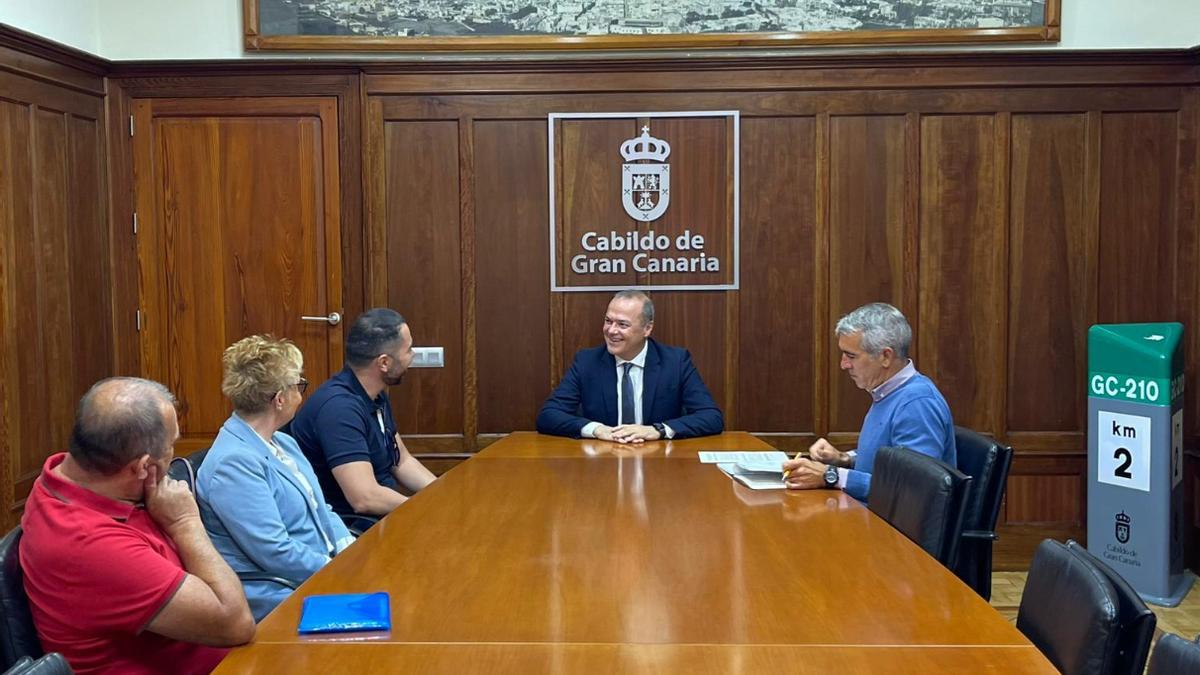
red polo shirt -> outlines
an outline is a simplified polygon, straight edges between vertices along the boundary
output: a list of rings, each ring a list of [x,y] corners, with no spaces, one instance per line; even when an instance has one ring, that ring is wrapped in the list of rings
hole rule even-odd
[[[23,536],[20,546],[20,560],[35,625],[45,651],[61,651],[76,673],[208,673],[228,651],[175,640],[143,630],[180,587],[187,576],[174,545],[143,508],[108,498],[60,478],[51,470],[63,462],[66,452],[48,458],[29,495],[22,520]]]

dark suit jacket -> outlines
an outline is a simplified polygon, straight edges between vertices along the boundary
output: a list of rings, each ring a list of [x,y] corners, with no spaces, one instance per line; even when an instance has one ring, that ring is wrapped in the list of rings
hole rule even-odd
[[[643,420],[646,425],[663,422],[674,431],[676,439],[721,433],[723,429],[723,416],[697,371],[687,350],[660,344],[649,338],[643,377]],[[579,351],[563,379],[544,404],[537,418],[537,429],[540,433],[578,438],[583,427],[593,421],[614,427],[618,422],[616,362],[604,345]]]

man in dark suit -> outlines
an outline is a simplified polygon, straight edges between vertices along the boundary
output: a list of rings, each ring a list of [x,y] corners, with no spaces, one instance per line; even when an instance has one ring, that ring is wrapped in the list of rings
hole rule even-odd
[[[537,418],[537,428],[540,433],[579,438],[593,438],[629,443],[717,434],[723,430],[723,416],[697,371],[687,350],[661,344],[649,338],[653,328],[654,308],[651,300],[643,291],[626,290],[617,293],[609,304],[604,321],[604,345],[579,351],[566,375],[544,404]]]

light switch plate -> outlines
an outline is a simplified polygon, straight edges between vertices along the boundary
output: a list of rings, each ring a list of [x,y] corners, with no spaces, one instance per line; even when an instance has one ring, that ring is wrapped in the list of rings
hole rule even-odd
[[[439,368],[444,367],[444,349],[441,347],[413,347],[414,357],[410,367],[413,368]]]

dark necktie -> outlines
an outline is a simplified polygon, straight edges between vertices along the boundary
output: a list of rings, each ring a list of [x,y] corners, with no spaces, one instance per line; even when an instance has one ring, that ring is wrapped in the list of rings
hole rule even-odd
[[[634,365],[630,362],[622,364],[623,371],[622,382],[622,410],[620,424],[636,424],[634,394],[633,385],[630,377],[631,367]]]

